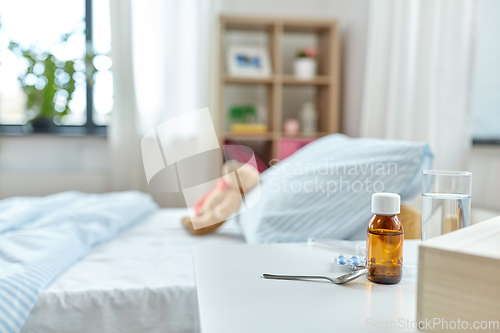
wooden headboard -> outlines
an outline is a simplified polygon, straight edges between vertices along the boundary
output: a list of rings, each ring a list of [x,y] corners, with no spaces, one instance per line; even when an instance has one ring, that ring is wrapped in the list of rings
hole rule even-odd
[[[400,214],[398,215],[403,225],[404,231],[404,239],[421,239],[421,212],[415,209],[405,205],[401,205]]]

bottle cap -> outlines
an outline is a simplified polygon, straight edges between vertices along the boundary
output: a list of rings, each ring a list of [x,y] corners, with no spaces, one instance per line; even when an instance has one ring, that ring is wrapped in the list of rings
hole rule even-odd
[[[395,215],[400,213],[400,196],[395,193],[374,193],[372,196],[372,207],[371,209],[373,214],[380,215]]]

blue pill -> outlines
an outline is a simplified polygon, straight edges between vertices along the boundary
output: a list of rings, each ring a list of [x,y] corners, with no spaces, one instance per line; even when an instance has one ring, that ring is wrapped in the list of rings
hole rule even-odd
[[[346,261],[344,260],[338,260],[338,264],[341,265],[346,265]]]
[[[351,260],[359,260],[359,257],[355,255],[353,255],[352,257],[351,255]]]
[[[345,256],[341,254],[337,256],[339,257],[337,258],[341,259],[345,259]]]

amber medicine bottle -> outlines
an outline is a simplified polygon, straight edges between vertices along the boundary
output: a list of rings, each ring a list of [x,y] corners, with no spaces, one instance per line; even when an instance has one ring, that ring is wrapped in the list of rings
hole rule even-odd
[[[402,224],[397,215],[400,211],[400,195],[392,193],[376,193],[372,195],[372,211],[375,215],[371,219],[367,228],[367,249],[366,264],[368,269],[367,278],[372,282],[384,284],[396,284],[402,279],[403,244],[404,232]]]

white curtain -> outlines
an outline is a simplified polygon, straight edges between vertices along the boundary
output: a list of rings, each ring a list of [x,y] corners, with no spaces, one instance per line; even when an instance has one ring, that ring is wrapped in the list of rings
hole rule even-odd
[[[114,108],[109,133],[112,159],[111,186],[113,190],[147,190],[147,184],[142,163],[140,147],[141,138],[148,131],[161,123],[182,113],[192,111],[209,106],[213,113],[217,105],[211,88],[216,79],[214,67],[217,49],[216,30],[219,0],[111,0],[112,50],[114,81]],[[182,205],[182,197],[174,194],[167,205]],[[187,128],[188,134],[195,134],[195,128]]]
[[[361,136],[393,139],[426,141],[430,144],[435,156],[434,168],[441,169],[459,170],[467,167],[467,159],[471,144],[471,119],[469,103],[471,74],[475,0],[410,0],[406,1],[394,0],[372,0],[370,6],[367,55],[361,129]]]

